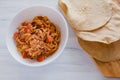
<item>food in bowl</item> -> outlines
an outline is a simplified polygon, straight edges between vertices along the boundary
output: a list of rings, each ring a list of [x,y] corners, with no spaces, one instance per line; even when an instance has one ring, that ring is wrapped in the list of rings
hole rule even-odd
[[[36,61],[40,62],[44,60],[48,57],[55,53],[57,50],[59,46],[60,40],[61,35],[59,30],[57,26],[53,23],[51,22],[47,16],[37,16],[33,18],[32,22],[26,22],[26,21],[21,24],[22,25],[17,28],[18,31],[14,33],[13,37],[16,44],[17,50],[21,53],[23,58],[28,59],[28,58],[31,59],[38,60]]]

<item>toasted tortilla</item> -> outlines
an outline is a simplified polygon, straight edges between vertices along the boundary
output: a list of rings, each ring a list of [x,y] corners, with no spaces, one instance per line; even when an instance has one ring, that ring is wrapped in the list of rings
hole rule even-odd
[[[120,39],[120,2],[119,4],[118,0],[109,0],[111,5],[112,5],[112,13],[113,11],[112,16],[110,20],[106,25],[99,29],[93,31],[85,32],[77,32],[79,31],[76,32],[78,36],[79,37],[83,39],[83,40],[92,41],[101,42],[102,43],[109,44],[116,41]]]
[[[120,59],[120,50],[119,52],[120,46],[120,1],[118,0],[105,0],[107,3],[111,5],[112,9],[112,13],[111,17],[107,22],[106,24],[103,24],[103,26],[97,27],[93,29],[88,29],[85,27],[86,29],[81,28],[80,24],[79,26],[77,25],[81,20],[84,21],[84,19],[71,19],[72,18],[68,15],[69,13],[69,9],[70,11],[68,4],[66,3],[69,3],[64,1],[72,1],[70,0],[60,0],[59,3],[60,6],[65,15],[65,17],[66,17],[68,21],[74,29],[76,34],[77,35],[80,46],[91,56],[96,59],[103,62],[108,62]],[[96,19],[94,18],[95,20],[99,18],[97,16]],[[76,17],[74,18],[78,18],[80,17]],[[78,1],[80,0],[75,0]],[[75,13],[74,16],[76,15]],[[84,16],[82,17],[84,18]]]
[[[111,6],[107,1],[103,0],[59,0],[59,4],[62,9],[64,13],[67,17],[71,24],[73,28],[79,31],[89,31],[97,29],[101,27],[103,27],[103,25],[104,25],[110,20],[112,13],[112,8]]]
[[[120,59],[120,40],[119,40],[115,42],[110,44],[106,44],[97,42],[86,41],[79,38],[78,39],[79,43],[82,48],[91,56],[96,59],[103,62],[107,62],[114,61]]]

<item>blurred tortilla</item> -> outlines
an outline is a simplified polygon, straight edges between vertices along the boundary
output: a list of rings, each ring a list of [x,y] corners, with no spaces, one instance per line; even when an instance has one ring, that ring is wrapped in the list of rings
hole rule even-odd
[[[110,4],[104,0],[91,0],[93,1],[89,0],[59,0],[59,4],[61,7],[64,13],[67,17],[70,22],[73,26],[72,27],[77,30],[80,31],[89,31],[97,29],[101,27],[103,27],[103,25],[104,25],[110,20],[112,13],[112,8]]]

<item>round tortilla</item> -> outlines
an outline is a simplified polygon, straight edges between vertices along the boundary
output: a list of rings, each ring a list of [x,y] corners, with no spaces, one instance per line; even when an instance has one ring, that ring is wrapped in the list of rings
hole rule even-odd
[[[111,6],[107,1],[103,0],[60,0],[59,3],[64,12],[64,13],[67,17],[71,24],[74,29],[81,31],[89,31],[97,29],[101,27],[107,23],[110,20],[112,13],[111,9],[112,10]]]
[[[109,0],[111,5],[112,5],[112,16],[110,20],[106,25],[99,29],[93,31],[85,32],[76,32],[78,37],[82,38],[83,40],[92,41],[101,42],[102,43],[109,44],[116,41],[120,39],[120,2],[119,4],[118,0]]]
[[[110,44],[106,44],[97,42],[92,42],[83,40],[79,38],[78,39],[79,43],[82,48],[91,56],[96,59],[103,62],[107,62],[116,60],[120,59],[120,50],[119,52],[120,48],[120,40]]]

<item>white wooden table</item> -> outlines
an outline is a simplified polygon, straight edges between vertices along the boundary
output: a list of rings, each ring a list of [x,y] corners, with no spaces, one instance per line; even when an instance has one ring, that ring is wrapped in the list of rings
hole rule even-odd
[[[23,65],[14,60],[7,50],[5,39],[7,30],[9,26],[9,24],[12,19],[16,14],[19,11],[24,8],[28,6],[33,5],[39,4],[52,6],[58,10],[58,5],[57,0],[0,0],[0,80],[118,80],[120,79],[108,78],[103,77],[94,64],[92,60],[79,46],[75,35],[69,25],[69,39],[66,47],[63,52],[63,53],[60,57],[50,64],[46,66],[42,67],[33,68],[26,66]]]

